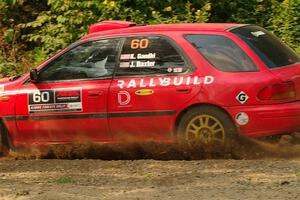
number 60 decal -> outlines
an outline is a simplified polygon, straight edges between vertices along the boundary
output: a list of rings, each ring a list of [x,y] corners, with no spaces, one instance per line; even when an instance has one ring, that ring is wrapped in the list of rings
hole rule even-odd
[[[149,42],[149,40],[147,39],[140,39],[142,40],[138,39],[133,39],[131,42],[131,49],[143,49],[148,48]]]
[[[43,104],[54,103],[54,91],[52,90],[38,90],[40,91],[35,91],[29,94],[29,104]]]
[[[37,91],[39,92],[34,92],[33,95],[33,102],[36,103],[42,102],[44,103],[49,102],[50,98],[50,96],[49,91],[40,91],[42,92]]]

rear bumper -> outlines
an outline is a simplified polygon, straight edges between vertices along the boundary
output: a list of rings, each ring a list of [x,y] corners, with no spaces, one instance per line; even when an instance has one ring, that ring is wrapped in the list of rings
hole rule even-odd
[[[291,133],[296,131],[300,131],[300,102],[289,103],[272,105],[243,106],[233,107],[229,107],[225,108],[229,113],[232,117],[235,123],[239,129],[241,134],[251,137],[259,137],[273,135],[288,133]],[[244,125],[239,125],[236,120],[236,115],[242,111],[248,115],[249,119],[248,123]]]

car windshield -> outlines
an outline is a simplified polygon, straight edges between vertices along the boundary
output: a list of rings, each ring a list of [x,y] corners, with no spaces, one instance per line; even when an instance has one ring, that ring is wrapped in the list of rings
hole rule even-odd
[[[291,65],[300,62],[300,57],[290,48],[282,42],[276,37],[264,29],[260,27],[252,25],[247,25],[249,26],[245,26],[233,29],[230,31],[240,38],[249,45],[252,49],[269,68],[274,68]]]

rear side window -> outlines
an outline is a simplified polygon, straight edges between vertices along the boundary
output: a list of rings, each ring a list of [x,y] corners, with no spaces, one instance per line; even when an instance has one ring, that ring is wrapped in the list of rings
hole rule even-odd
[[[269,68],[275,68],[294,64],[300,61],[300,57],[290,48],[273,35],[261,27],[249,25],[250,26],[245,26],[234,29],[230,31],[236,35],[249,45],[252,49]]]
[[[218,35],[186,35],[185,38],[217,69],[226,72],[238,72],[257,71],[257,67],[255,65],[251,60],[240,47],[235,44],[232,40],[224,36]]]
[[[137,75],[162,74],[166,74],[183,73],[188,69],[182,57],[179,53],[169,41],[162,37],[156,36],[140,36],[136,37],[132,37],[126,38],[121,53],[119,62],[119,66],[116,73],[120,76]]]

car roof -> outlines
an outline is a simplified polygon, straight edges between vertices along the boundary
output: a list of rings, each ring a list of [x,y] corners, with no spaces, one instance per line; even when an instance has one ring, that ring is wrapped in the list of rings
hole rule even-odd
[[[155,32],[176,31],[224,31],[237,27],[243,26],[246,24],[228,23],[192,23],[188,24],[164,24],[154,25],[136,26],[123,28],[108,30],[101,31],[88,34],[81,39],[87,39],[96,38],[98,37],[112,35],[127,34],[145,32]]]

